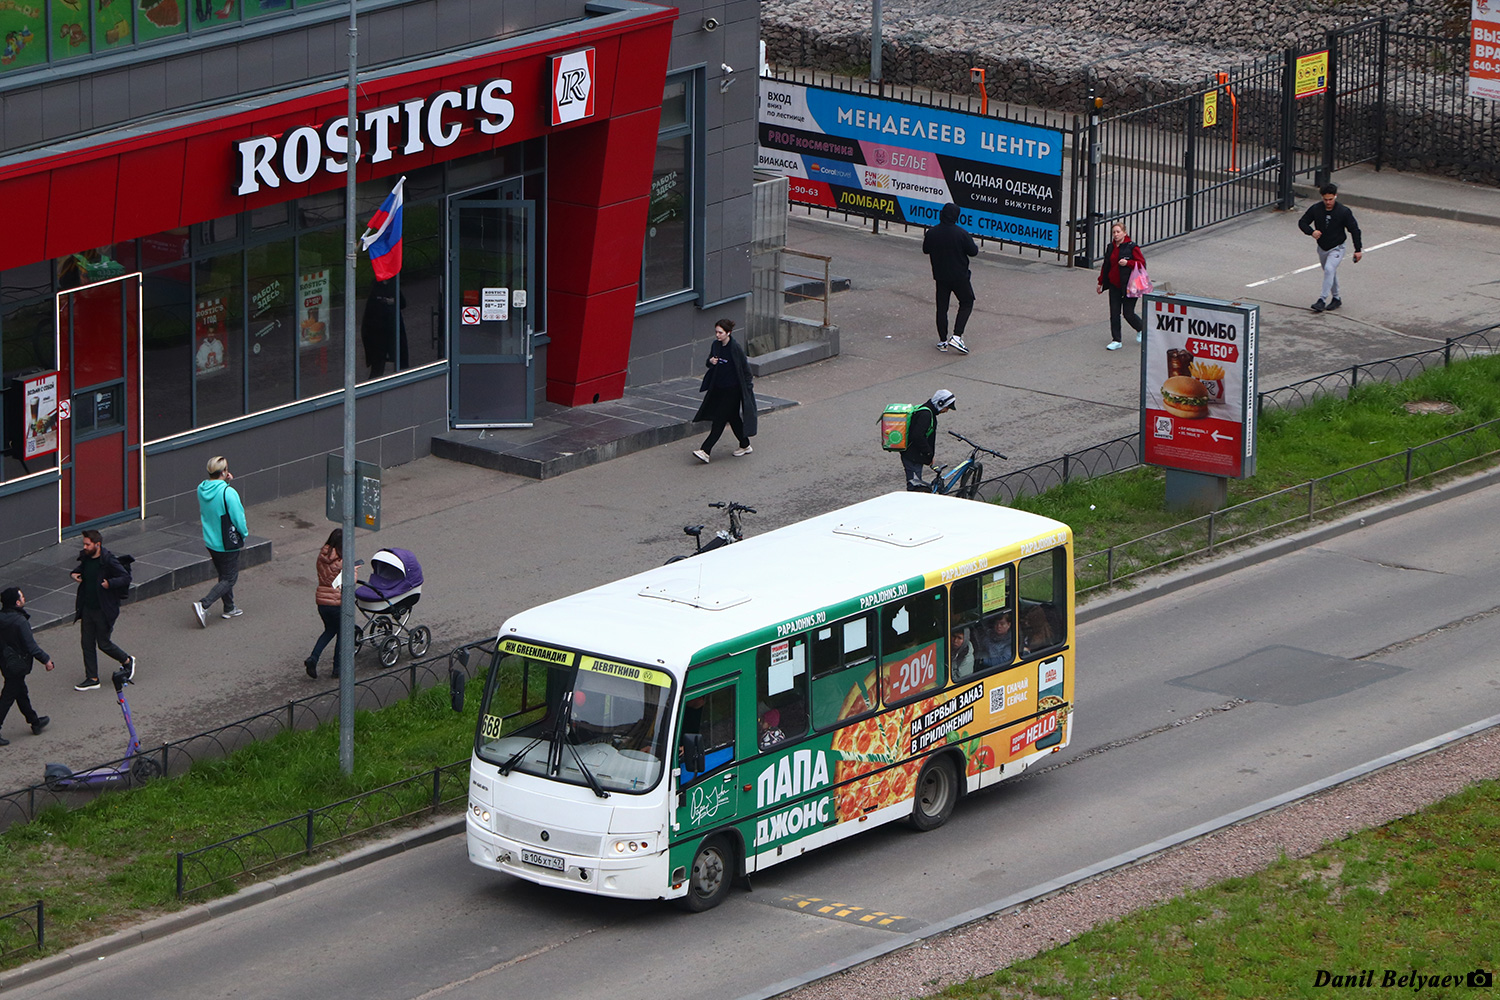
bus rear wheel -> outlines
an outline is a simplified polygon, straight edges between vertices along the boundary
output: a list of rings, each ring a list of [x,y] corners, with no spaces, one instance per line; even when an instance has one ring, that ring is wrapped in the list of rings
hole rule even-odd
[[[957,779],[952,762],[946,756],[930,759],[918,777],[910,821],[912,826],[919,831],[928,831],[943,825],[952,813],[957,799]]]
[[[700,845],[694,857],[689,875],[687,894],[676,901],[677,905],[688,912],[702,912],[717,906],[727,897],[734,875],[734,852],[726,837],[715,836],[706,839]]]

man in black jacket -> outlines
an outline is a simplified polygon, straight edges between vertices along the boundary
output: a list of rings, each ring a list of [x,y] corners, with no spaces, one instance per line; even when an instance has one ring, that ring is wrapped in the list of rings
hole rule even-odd
[[[76,620],[80,622],[80,634],[86,677],[74,689],[80,691],[94,690],[101,686],[98,675],[97,652],[102,651],[126,667],[126,679],[134,679],[136,660],[112,642],[111,633],[119,614],[120,603],[131,584],[131,574],[124,562],[102,546],[102,537],[98,531],[90,529],[82,533],[83,547],[78,566],[70,575],[79,584],[75,605]]]
[[[50,721],[49,717],[37,715],[31,704],[26,679],[32,668],[32,660],[44,664],[46,670],[51,671],[55,666],[49,655],[37,644],[29,624],[29,616],[24,610],[24,593],[12,586],[0,593],[0,673],[3,677],[3,686],[0,690],[0,727],[13,705],[17,706],[35,734],[40,734]],[[0,735],[0,747],[10,742]]]
[[[970,353],[963,339],[963,333],[975,301],[968,258],[977,256],[978,248],[971,236],[957,224],[960,213],[956,205],[947,202],[940,211],[940,224],[925,231],[922,251],[929,256],[931,269],[936,288],[936,324],[939,337],[938,351],[946,351],[950,345],[961,354]],[[959,306],[953,329],[953,337],[949,338],[948,315],[950,295],[957,295]]]
[[[1320,313],[1337,309],[1342,305],[1336,271],[1344,256],[1347,237],[1352,236],[1354,248],[1353,259],[1356,264],[1362,259],[1362,234],[1351,210],[1336,201],[1338,186],[1327,182],[1320,188],[1321,203],[1310,206],[1299,221],[1299,229],[1316,239],[1320,264],[1323,274],[1322,294],[1311,307],[1312,311]]]
[[[923,467],[931,467],[934,462],[938,414],[956,409],[956,397],[950,390],[940,389],[926,402],[912,412],[908,425],[907,446],[900,454],[905,473],[908,492],[929,492],[931,487],[922,480]]]

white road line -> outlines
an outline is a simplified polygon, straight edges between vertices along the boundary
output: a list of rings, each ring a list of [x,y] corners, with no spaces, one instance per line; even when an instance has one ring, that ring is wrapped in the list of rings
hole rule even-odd
[[[1252,283],[1245,285],[1248,289],[1268,284],[1281,279],[1303,273],[1307,271],[1319,269],[1321,265],[1309,265],[1301,268]],[[1418,234],[1413,233],[1373,246],[1364,248],[1361,254],[1366,254],[1378,249],[1384,248],[1415,237]]]

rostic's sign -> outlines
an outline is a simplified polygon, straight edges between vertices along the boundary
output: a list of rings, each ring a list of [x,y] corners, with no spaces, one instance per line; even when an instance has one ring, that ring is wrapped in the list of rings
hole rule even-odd
[[[508,96],[512,91],[512,81],[503,77],[368,110],[358,116],[356,144],[356,156],[373,163],[453,145],[468,126],[490,136],[504,132],[514,120],[515,108]],[[247,195],[286,183],[304,183],[320,173],[344,173],[349,145],[346,116],[339,115],[316,127],[309,125],[297,126],[278,136],[260,136],[236,142],[238,169],[236,195]]]
[[[551,124],[555,126],[592,117],[595,112],[595,49],[587,48],[551,58]]]
[[[1256,397],[1256,354],[1259,306],[1182,295],[1149,294],[1141,298],[1144,326],[1141,392],[1142,462],[1148,464],[1215,476],[1245,478],[1255,473],[1256,444],[1254,402]]]

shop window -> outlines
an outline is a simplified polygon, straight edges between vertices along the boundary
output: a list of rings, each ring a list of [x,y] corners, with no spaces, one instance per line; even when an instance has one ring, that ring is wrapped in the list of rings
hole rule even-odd
[[[0,312],[0,412],[0,438],[3,442],[3,459],[0,463],[0,482],[57,467],[57,455],[55,443],[56,423],[56,391],[47,399],[33,392],[31,401],[27,400],[26,377],[56,371],[54,303],[51,298],[5,306]],[[33,400],[38,404],[34,416],[30,404]]]
[[[881,632],[881,697],[887,705],[899,704],[937,689],[945,683],[948,639],[947,591],[940,587],[883,605],[880,612]]]
[[[1019,586],[1018,625],[1023,656],[1036,656],[1057,648],[1066,642],[1066,583],[1067,579],[1066,550],[1060,547],[1022,559],[1019,570]]]
[[[950,662],[954,679],[958,680],[1007,666],[1015,661],[1015,618],[1014,577],[1011,566],[1005,565],[957,581],[952,587],[951,604]]]
[[[694,103],[697,75],[690,73],[669,78],[664,92],[662,116],[649,196],[647,224],[638,301],[646,301],[690,289],[693,284],[693,242],[695,194],[695,165]]]
[[[335,222],[342,223],[345,213],[346,193],[343,187],[306,196],[298,200],[296,207],[299,226],[304,229],[318,229]],[[344,231],[341,226],[338,233],[342,253]]]
[[[293,260],[294,241],[286,239],[247,250],[247,331],[248,413],[268,409],[295,399],[297,325],[294,304],[297,292],[297,283]]]
[[[440,201],[416,205],[408,204],[404,213],[403,266],[400,276],[400,289],[405,302],[403,314],[407,337],[406,356],[401,359],[401,368],[418,367],[444,358],[442,286],[444,262]]]
[[[195,426],[204,426],[244,415],[243,274],[243,254],[237,251],[198,260],[195,265],[193,364],[194,376]]]
[[[305,234],[299,240],[296,326],[298,365],[298,397],[306,398],[342,388],[344,376],[344,299],[345,234],[342,226]]]
[[[142,285],[143,317],[143,396],[146,440],[152,440],[189,430],[192,426],[193,318],[190,267],[184,264],[146,273]],[[143,248],[150,246],[149,239],[143,241]]]
[[[768,644],[757,651],[757,744],[762,751],[805,736],[808,726],[808,644],[805,636],[795,636]]]

